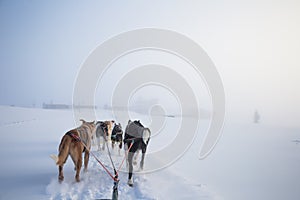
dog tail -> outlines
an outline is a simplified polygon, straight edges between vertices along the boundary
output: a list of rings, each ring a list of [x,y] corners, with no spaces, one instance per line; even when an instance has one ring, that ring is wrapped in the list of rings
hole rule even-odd
[[[54,161],[56,165],[58,161],[58,156],[53,154],[52,155],[51,153],[50,158],[52,158]]]
[[[58,156],[55,155],[50,157],[55,161],[56,161],[56,164],[59,165],[59,166],[64,164],[68,156],[69,152],[69,147],[72,140],[72,138],[70,136],[66,135],[64,135],[59,146],[59,152]]]
[[[143,132],[143,139],[142,137],[144,144],[146,144],[147,145],[149,141],[151,136],[151,132],[149,128],[145,128]]]

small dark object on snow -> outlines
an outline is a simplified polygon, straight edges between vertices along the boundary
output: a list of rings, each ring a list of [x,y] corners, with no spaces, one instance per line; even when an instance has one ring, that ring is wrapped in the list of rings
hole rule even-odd
[[[113,191],[112,196],[112,200],[118,200],[118,187],[119,179],[118,181],[114,181]]]

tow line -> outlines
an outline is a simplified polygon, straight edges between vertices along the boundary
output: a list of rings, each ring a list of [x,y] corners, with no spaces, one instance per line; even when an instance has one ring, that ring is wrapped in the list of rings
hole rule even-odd
[[[112,174],[105,166],[96,156],[93,152],[88,149],[86,145],[81,139],[78,132],[78,136],[74,134],[70,134],[70,136],[74,138],[76,140],[80,142],[84,146],[86,150],[90,152],[90,153],[103,168],[112,179],[114,182],[112,196],[112,200],[118,200],[118,186],[120,179],[119,181],[118,176],[119,172],[123,165],[126,158],[126,154],[125,154],[123,159],[117,171],[115,167],[115,166],[111,157],[111,154],[109,150],[107,142],[106,143],[110,160],[114,170],[114,177]],[[127,155],[133,144],[133,142],[132,141],[127,151]]]

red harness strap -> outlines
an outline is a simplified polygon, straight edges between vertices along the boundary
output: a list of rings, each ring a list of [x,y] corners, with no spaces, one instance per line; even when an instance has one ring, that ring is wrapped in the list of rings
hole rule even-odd
[[[126,155],[125,155],[118,169],[117,174],[118,174],[126,158]],[[131,143],[129,149],[128,147],[127,154],[128,154],[133,144],[134,143]]]
[[[81,139],[80,136],[78,136],[72,133],[66,133],[70,136],[76,140],[76,141],[81,142],[85,149],[91,153],[91,154],[96,160],[104,169],[112,179],[116,182],[118,182],[118,175],[121,168],[123,164],[126,157],[125,155],[117,171],[115,171],[116,175],[114,177],[110,172],[104,165],[94,154],[92,151],[90,151]],[[127,151],[128,154],[133,144],[132,142]]]
[[[69,135],[72,137],[77,141],[81,142],[81,138],[78,136],[72,133]]]
[[[109,171],[103,164],[94,154],[94,153],[87,148],[86,144],[82,141],[80,137],[72,133],[67,134],[69,135],[77,141],[82,143],[82,144],[87,151],[89,151],[89,152],[96,160],[104,169],[108,174],[114,181],[117,181],[117,178],[112,175]]]
[[[72,133],[67,132],[69,133],[66,134],[70,136],[74,139],[75,139],[76,142],[81,142],[83,144],[84,148],[82,152],[85,152],[87,150],[86,146],[82,141],[80,137]]]

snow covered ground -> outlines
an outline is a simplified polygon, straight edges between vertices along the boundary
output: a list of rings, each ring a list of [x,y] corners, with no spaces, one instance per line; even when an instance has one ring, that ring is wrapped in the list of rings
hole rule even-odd
[[[190,149],[176,162],[170,166],[152,173],[140,174],[134,174],[135,186],[132,188],[127,185],[127,173],[120,173],[119,199],[210,199],[226,199],[230,200],[249,199],[286,199],[295,200],[300,198],[300,146],[292,140],[300,140],[300,130],[295,128],[272,127],[261,124],[235,124],[227,122],[225,125],[223,135],[212,154],[204,160],[198,160],[199,149],[205,128],[200,130]],[[72,160],[68,160],[65,167],[65,180],[61,185],[57,181],[58,170],[53,161],[49,158],[49,154],[56,154],[60,140],[66,131],[75,126],[71,110],[48,110],[10,107],[0,106],[0,154],[1,158],[0,171],[0,199],[107,199],[111,198],[113,182],[110,178],[92,157],[90,158],[89,169],[87,173],[81,173],[81,183],[75,183],[73,165]],[[111,166],[106,152],[100,152],[94,151],[105,164]],[[123,152],[120,157],[117,152],[113,151],[113,158],[117,166],[121,163]],[[165,141],[152,140],[149,145],[150,152],[156,144]],[[145,167],[151,167],[151,163],[146,156]],[[208,124],[203,120],[204,127]],[[111,118],[108,114],[104,117]]]

